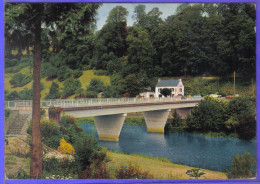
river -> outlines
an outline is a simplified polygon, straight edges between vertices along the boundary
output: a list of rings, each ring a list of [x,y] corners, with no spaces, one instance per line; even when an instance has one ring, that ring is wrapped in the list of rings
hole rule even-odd
[[[202,135],[187,133],[172,133],[168,134],[154,133],[147,133],[146,126],[130,125],[123,125],[123,127],[119,138],[119,142],[114,142],[98,141],[99,145],[110,148],[112,150],[128,153],[138,153],[156,157],[163,157],[172,161],[173,163],[191,166],[221,172],[228,168],[231,164],[232,156],[239,154],[243,154],[246,152],[250,152],[252,156],[256,156],[256,140],[249,141],[231,138],[226,138],[206,137]],[[98,137],[94,123],[81,123],[82,128],[86,134],[91,135],[98,139]]]

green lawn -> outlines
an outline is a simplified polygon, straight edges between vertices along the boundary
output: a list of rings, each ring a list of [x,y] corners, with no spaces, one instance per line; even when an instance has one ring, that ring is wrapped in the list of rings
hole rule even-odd
[[[158,158],[153,158],[136,155],[129,155],[121,153],[109,151],[107,151],[107,154],[111,160],[107,165],[109,169],[112,173],[121,166],[129,166],[129,164],[135,165],[139,166],[142,170],[148,171],[153,175],[155,179],[191,179],[190,177],[186,175],[186,171],[192,168],[192,167],[182,165],[174,164],[166,160]],[[199,170],[207,174],[201,176],[201,179],[227,179],[226,175],[224,173],[206,170],[204,169]]]

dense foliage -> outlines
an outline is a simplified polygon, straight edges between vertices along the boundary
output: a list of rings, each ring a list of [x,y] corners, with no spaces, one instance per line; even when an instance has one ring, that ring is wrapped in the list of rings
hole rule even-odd
[[[153,175],[151,174],[147,171],[143,171],[137,166],[135,166],[131,164],[128,166],[120,166],[120,168],[116,170],[115,174],[117,179],[153,179]]]
[[[109,178],[108,170],[107,172],[105,165],[107,159],[106,154],[97,143],[97,141],[92,137],[85,134],[78,126],[75,122],[76,118],[72,116],[66,115],[61,117],[60,123],[57,123],[57,121],[51,120],[41,120],[41,128],[42,140],[44,144],[62,153],[72,154],[75,158],[75,162],[72,163],[70,160],[65,160],[65,162],[61,162],[57,159],[53,158],[44,159],[43,163],[44,167],[43,168],[49,173],[59,174],[63,174],[63,176],[67,176],[70,174],[77,175],[78,178],[84,179],[97,178],[95,179]],[[31,124],[28,129],[28,133],[31,134]]]
[[[222,131],[225,129],[225,125],[227,105],[225,100],[221,100],[216,98],[205,97],[205,99],[200,103],[192,110],[191,117],[186,120],[186,122],[188,129],[194,130],[205,131],[203,132],[210,131]]]
[[[71,78],[69,78],[65,80],[64,83],[65,88],[64,89],[62,93],[63,98],[67,98],[67,97],[72,95],[75,94],[79,94],[83,93],[83,89],[80,87],[82,87],[80,81],[77,79]]]
[[[229,179],[246,178],[250,178],[256,175],[256,158],[251,156],[250,153],[247,152],[243,155],[238,154],[238,155],[233,157],[232,160],[232,165],[228,170],[226,174]]]
[[[20,87],[25,85],[29,83],[30,81],[31,83],[32,77],[31,75],[26,75],[19,73],[18,73],[14,75],[10,81],[10,85],[11,84],[15,87]]]
[[[251,100],[251,98],[242,97],[238,97],[234,98],[228,102],[228,101],[215,98],[206,97],[205,99],[194,108],[191,114],[187,116],[186,121],[186,125],[188,130],[192,131],[207,132],[211,131],[216,132],[223,132],[228,133],[232,132],[237,133],[238,137],[242,139],[253,139],[256,135],[256,124],[254,104]]]
[[[56,78],[60,81],[65,81],[71,78],[77,78],[81,76],[83,71],[87,69],[103,70],[103,74],[111,75],[111,86],[102,91],[106,97],[135,96],[141,91],[148,87],[154,87],[157,81],[156,77],[171,77],[193,75],[214,75],[228,78],[235,70],[237,76],[246,80],[256,77],[255,52],[255,6],[249,3],[181,4],[175,13],[164,20],[160,17],[163,13],[158,8],[154,8],[147,13],[145,5],[137,5],[134,10],[134,26],[128,26],[126,17],[129,12],[122,6],[117,6],[111,10],[104,26],[99,31],[94,31],[95,25],[95,10],[101,5],[93,3],[89,8],[85,9],[80,5],[73,7],[78,10],[78,15],[65,13],[63,19],[58,21],[56,26],[43,28],[41,33],[43,50],[42,70],[41,68],[42,77]],[[19,63],[30,63],[31,48],[17,48],[15,54],[11,54],[11,43],[6,46],[6,70],[10,71]],[[216,92],[217,83],[213,81],[208,81],[193,88],[185,85],[185,93],[194,95],[199,94],[204,95]],[[21,77],[13,76],[12,84],[22,86],[30,80],[25,77]],[[96,97],[99,92],[89,89],[85,97]],[[79,23],[84,17],[88,21],[84,26]],[[82,16],[88,11],[93,11],[88,18]],[[65,92],[64,97],[71,96],[70,92]],[[21,5],[23,11],[25,7]]]

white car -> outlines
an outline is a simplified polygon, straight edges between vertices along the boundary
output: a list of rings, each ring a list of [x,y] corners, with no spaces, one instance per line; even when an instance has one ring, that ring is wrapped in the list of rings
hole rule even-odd
[[[210,97],[217,98],[221,97],[221,95],[214,94],[210,94]]]

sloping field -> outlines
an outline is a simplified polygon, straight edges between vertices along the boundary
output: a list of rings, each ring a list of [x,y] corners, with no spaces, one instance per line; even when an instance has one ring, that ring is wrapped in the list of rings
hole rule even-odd
[[[193,179],[186,175],[186,171],[190,169],[192,169],[192,167],[181,165],[175,164],[155,158],[146,158],[141,156],[135,155],[130,155],[108,151],[107,150],[107,154],[111,160],[108,164],[109,169],[113,171],[115,168],[119,168],[121,166],[129,166],[129,164],[135,165],[139,166],[142,170],[148,171],[153,175],[155,179]],[[201,171],[207,174],[205,174],[200,177],[200,179],[227,179],[226,175],[224,173],[202,169],[199,171]]]
[[[84,90],[84,92],[92,79],[97,78],[103,81],[106,86],[110,85],[110,77],[108,76],[98,76],[94,74],[94,70],[85,70],[87,71],[83,71],[83,75],[79,78],[79,80],[81,83],[82,87]],[[10,81],[15,73],[5,73],[5,90],[12,91],[17,91],[18,93],[25,88],[30,89],[32,88],[32,82],[30,82],[27,84],[21,87],[13,87],[10,83]],[[43,86],[43,90],[41,92],[41,99],[45,98],[45,96],[49,93],[49,89],[53,81],[59,84],[60,91],[61,93],[64,87],[63,84],[63,82],[58,82],[58,79],[48,80],[47,78],[43,78],[42,77],[41,82]],[[29,66],[26,67],[19,71],[19,73],[26,74],[24,73],[32,72]],[[68,98],[72,98],[77,95],[74,95]]]

